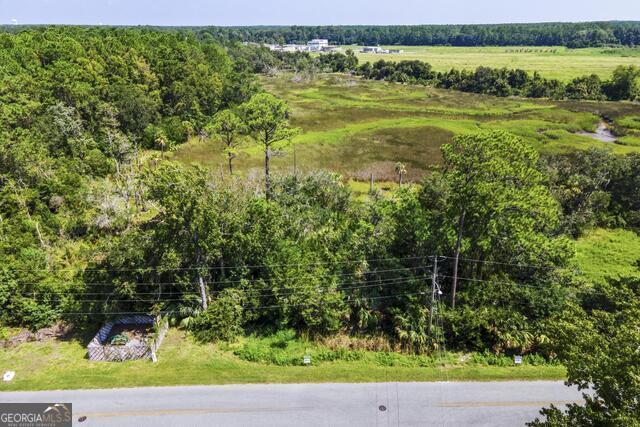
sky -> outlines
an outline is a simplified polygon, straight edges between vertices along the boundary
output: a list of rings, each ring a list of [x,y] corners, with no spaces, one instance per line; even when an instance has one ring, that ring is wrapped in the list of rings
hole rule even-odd
[[[369,24],[373,25],[412,24],[445,24],[574,21],[615,20],[640,20],[640,0],[609,0],[605,2],[593,0],[370,0],[323,0],[319,1],[289,0],[0,0],[0,24],[89,24],[122,25],[323,25]]]

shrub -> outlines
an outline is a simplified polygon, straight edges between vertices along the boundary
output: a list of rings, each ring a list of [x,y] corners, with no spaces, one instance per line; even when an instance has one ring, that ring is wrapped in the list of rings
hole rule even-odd
[[[161,127],[169,141],[173,142],[177,144],[181,144],[187,141],[192,131],[192,127],[190,123],[182,120],[177,116],[163,118]]]
[[[471,361],[476,364],[487,366],[502,366],[500,367],[514,366],[515,362],[513,357],[489,352],[489,351],[478,353],[473,353],[471,356]],[[543,356],[538,354],[527,354],[522,357],[522,363],[525,365],[537,366],[552,365],[557,365],[559,362],[555,359],[547,359]]]
[[[237,290],[228,289],[221,292],[216,300],[211,303],[207,310],[203,312],[193,319],[188,325],[189,328],[196,339],[202,342],[211,342],[220,340],[225,341],[230,341],[235,340],[242,331],[243,319],[242,294]]]
[[[412,365],[410,360],[406,357],[398,353],[388,352],[379,352],[375,354],[376,363],[382,366],[389,367],[402,366],[407,367]]]
[[[366,354],[362,351],[342,348],[338,349],[330,349],[296,337],[295,330],[289,329],[279,331],[275,334],[267,337],[249,337],[241,347],[234,350],[234,354],[243,360],[260,363],[266,363],[281,366],[296,366],[303,365],[303,359],[305,355],[311,356],[311,363],[338,361],[358,361]]]
[[[307,354],[306,342],[296,339],[296,334],[294,330],[289,329],[279,331],[275,334],[268,337],[249,337],[245,343],[239,348],[234,351],[234,354],[246,361],[272,364],[280,366],[301,365],[305,354]]]

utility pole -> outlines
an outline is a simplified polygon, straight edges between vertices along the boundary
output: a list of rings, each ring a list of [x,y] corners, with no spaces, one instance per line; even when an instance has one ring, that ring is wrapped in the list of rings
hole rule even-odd
[[[199,290],[200,292],[202,309],[206,311],[208,307],[207,295],[207,291],[203,276],[201,269],[201,251],[198,238],[198,233],[196,232],[194,236],[195,249],[196,253],[197,276]]]
[[[436,293],[437,289],[439,288],[437,283],[438,265],[438,257],[437,255],[433,257],[434,263],[432,272],[431,295],[431,304],[429,312],[429,321],[428,334],[430,335],[433,324],[433,313],[435,305]]]
[[[462,238],[463,231],[466,213],[466,209],[463,210],[459,219],[456,244],[455,249],[455,253],[453,271],[453,278],[451,292],[451,309],[455,308],[456,297],[456,293],[458,281],[458,272],[460,255]]]
[[[374,177],[373,172],[371,172],[370,177],[370,187],[369,192],[372,193],[373,193],[374,189]]]

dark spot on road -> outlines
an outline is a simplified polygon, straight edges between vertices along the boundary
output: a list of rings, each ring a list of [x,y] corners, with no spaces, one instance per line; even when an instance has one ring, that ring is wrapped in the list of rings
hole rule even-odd
[[[83,422],[88,418],[86,416],[82,416],[78,418],[78,422],[82,423]]]
[[[382,405],[380,405],[379,408],[379,410],[384,412],[385,411],[387,410],[386,406]]]

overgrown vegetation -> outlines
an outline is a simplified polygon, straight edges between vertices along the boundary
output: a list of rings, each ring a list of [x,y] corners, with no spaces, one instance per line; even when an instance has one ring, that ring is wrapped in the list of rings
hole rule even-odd
[[[583,100],[634,100],[639,96],[640,84],[639,86],[640,68],[633,66],[620,66],[614,70],[610,80],[602,81],[599,76],[593,74],[587,76],[577,77],[565,84],[557,80],[542,78],[536,71],[532,75],[520,69],[494,69],[486,67],[478,67],[474,72],[454,69],[443,73],[432,73],[430,78],[424,79],[426,73],[422,72],[417,75],[402,69],[403,61],[394,66],[383,61],[378,61],[371,67],[364,66],[358,70],[366,78],[382,79],[390,81],[430,83],[438,87],[476,93],[481,93],[504,97],[513,95],[534,98],[572,99]],[[430,68],[427,63],[423,67]]]
[[[567,416],[551,408],[545,415],[564,424],[632,420],[636,406],[637,276],[633,261],[627,259],[615,280],[576,271],[572,238],[588,239],[593,228],[616,227],[632,233],[640,227],[640,198],[637,108],[634,104],[565,102],[558,106],[539,101],[509,100],[449,91],[357,81],[349,76],[315,78],[296,74],[301,90],[289,80],[262,79],[276,95],[261,90],[254,75],[257,49],[219,45],[172,33],[147,30],[55,28],[0,35],[0,109],[0,318],[3,326],[39,328],[61,320],[88,327],[124,313],[165,313],[203,344],[214,340],[234,358],[229,364],[237,368],[256,362],[295,369],[305,355],[320,363],[360,364],[360,375],[370,366],[406,369],[404,379],[416,368],[455,365],[451,352],[473,353],[471,363],[500,367],[522,354],[527,364],[548,367],[556,375],[566,363],[572,384],[594,383],[596,394],[584,410],[573,407]],[[307,148],[321,140],[321,150],[360,133],[367,137],[389,129],[388,146],[401,134],[435,133],[429,158],[393,158],[390,179],[398,181],[396,190],[357,197],[339,174],[311,169],[271,175],[270,169],[289,144]],[[183,153],[165,154],[183,142],[206,145],[211,137],[223,140],[218,152],[229,172],[174,162]],[[610,121],[622,144],[592,144],[616,150],[573,150],[585,140],[571,133],[592,128],[600,119]],[[240,144],[260,158],[261,175],[248,173]],[[398,64],[394,70],[427,77],[433,74],[423,63]],[[491,70],[481,92],[498,87],[494,78],[529,79],[520,73],[494,75]],[[323,56],[326,67],[353,66],[353,56]],[[368,166],[356,153],[343,161]],[[412,160],[424,168],[411,177]],[[634,92],[635,77],[622,90]],[[321,121],[309,111],[326,113]],[[405,174],[414,185],[404,185]]]
[[[637,65],[619,65],[611,72],[611,76],[605,80],[595,74],[575,76],[567,82],[554,79],[543,78],[537,71],[530,73],[522,69],[495,68],[480,66],[474,70],[451,68],[443,72],[435,72],[430,63],[420,60],[380,60],[358,64],[358,59],[349,47],[345,53],[331,53],[312,56],[309,52],[273,52],[264,47],[251,45],[236,48],[236,52],[249,60],[256,72],[272,74],[281,69],[290,70],[302,75],[312,75],[321,71],[338,72],[350,72],[368,79],[402,83],[420,84],[466,92],[479,93],[502,97],[517,96],[532,98],[542,98],[588,100],[636,100],[640,94],[640,70]]]
[[[346,46],[342,49],[353,49],[360,63],[375,62],[381,59],[394,62],[416,60],[429,63],[435,72],[446,72],[452,69],[475,71],[479,66],[497,69],[521,69],[530,74],[536,72],[542,77],[549,79],[556,79],[566,84],[576,77],[594,74],[605,80],[609,78],[616,67],[620,66],[637,65],[640,54],[640,47],[621,47],[611,46],[574,49],[560,46],[540,46],[532,47],[510,46],[459,47],[453,46],[383,46],[384,49],[398,49],[402,52],[395,54],[381,54],[362,52],[358,46]]]
[[[298,172],[308,173],[320,169],[329,169],[358,182],[365,194],[368,190],[370,175],[374,174],[374,185],[393,187],[398,178],[395,168],[397,162],[404,163],[407,174],[403,177],[405,182],[419,182],[434,166],[442,162],[440,146],[451,141],[454,135],[483,130],[501,129],[517,135],[544,155],[566,153],[593,148],[606,149],[618,154],[637,152],[640,145],[640,135],[634,127],[638,108],[632,103],[530,100],[514,98],[500,98],[425,87],[364,80],[338,74],[322,75],[298,82],[299,74],[284,73],[275,77],[262,77],[262,82],[266,90],[286,100],[291,107],[291,125],[302,129],[302,133],[292,139],[292,144],[270,159],[275,173],[292,173],[295,165]],[[227,164],[222,141],[193,138],[190,142],[178,148],[170,157],[184,164],[196,163],[218,171]],[[234,159],[234,170],[246,176],[255,176],[263,169],[264,153],[245,140]],[[618,142],[604,142],[578,133],[584,131],[593,132],[603,116],[610,120],[609,128],[616,133]]]
[[[609,278],[618,279],[622,277],[631,277],[640,275],[637,262],[640,258],[640,237],[636,232],[625,229],[613,229],[597,228],[586,232],[576,241],[576,263],[580,274],[584,276],[586,281],[590,283],[598,282],[603,283]]]
[[[574,306],[567,310],[553,326],[556,335],[555,348],[568,368],[568,385],[575,385],[582,390],[592,389],[593,393],[583,393],[585,405],[572,404],[564,411],[554,406],[542,410],[545,420],[538,420],[528,425],[537,426],[614,425],[635,426],[640,423],[640,380],[638,376],[640,357],[638,346],[640,339],[640,282],[637,278],[614,281],[607,284],[601,284],[586,295],[581,307]]]

